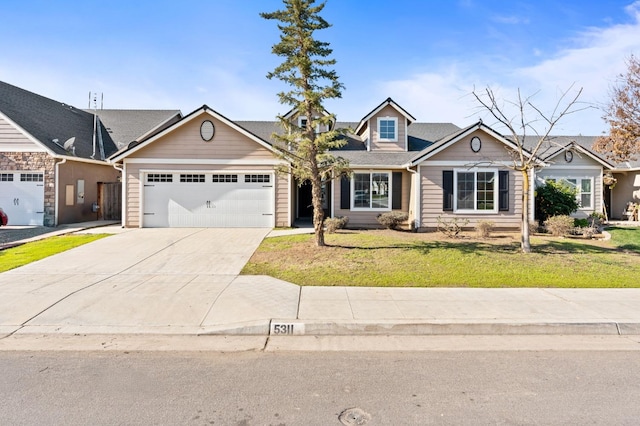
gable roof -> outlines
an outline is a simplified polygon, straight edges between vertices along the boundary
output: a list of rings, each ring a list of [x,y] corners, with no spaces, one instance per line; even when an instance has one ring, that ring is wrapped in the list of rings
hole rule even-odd
[[[469,126],[451,134],[426,148],[412,158],[409,165],[414,166],[438,153],[477,130],[481,130],[490,135],[512,149],[518,150],[518,145],[486,125],[481,120]],[[526,156],[530,157],[530,154],[526,147],[522,149]]]
[[[368,121],[371,118],[388,105],[392,107],[398,111],[402,115],[411,123],[417,120],[410,114],[396,103],[393,99],[389,97],[379,105],[361,119],[355,130],[356,135]]]
[[[212,109],[205,104],[201,107],[195,110],[158,132],[141,142],[135,141],[126,148],[114,155],[109,160],[115,162],[119,161],[154,142],[167,134],[191,121],[203,113],[208,114],[249,138],[265,148],[275,153],[275,148],[266,140],[265,140],[231,120]]]
[[[52,155],[100,160],[101,150],[98,145],[101,138],[105,158],[117,151],[117,147],[104,127],[100,126],[94,156],[94,115],[66,104],[42,96],[0,81],[0,111],[4,115],[32,140],[41,145]],[[75,137],[73,144],[74,150],[67,151],[64,147],[65,142]]]
[[[95,111],[112,139],[119,149],[123,148],[133,141],[140,141],[158,131],[162,130],[172,123],[179,121],[182,117],[180,110],[141,110],[119,109],[101,109]],[[84,110],[92,114],[94,110]]]
[[[577,152],[590,158],[601,165],[606,169],[612,169],[615,167],[610,163],[604,159],[596,155],[592,152],[579,144],[574,140],[570,140],[569,142],[559,146],[548,155],[543,158],[545,162],[549,162],[549,160],[555,157],[559,154],[563,152],[568,150],[572,150]],[[557,143],[562,143],[561,140],[569,137],[555,137]]]

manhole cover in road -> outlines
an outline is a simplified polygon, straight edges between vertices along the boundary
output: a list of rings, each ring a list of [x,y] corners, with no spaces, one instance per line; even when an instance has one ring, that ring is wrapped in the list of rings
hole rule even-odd
[[[361,409],[357,408],[350,408],[343,411],[338,417],[341,423],[347,426],[364,425],[371,420],[371,415],[367,413]]]

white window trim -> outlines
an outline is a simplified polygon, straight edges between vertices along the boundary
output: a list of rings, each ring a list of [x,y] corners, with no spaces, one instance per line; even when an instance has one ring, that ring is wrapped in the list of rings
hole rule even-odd
[[[469,169],[468,168],[460,169],[453,169],[454,179],[453,185],[454,193],[454,213],[459,214],[470,214],[474,215],[476,214],[480,215],[487,214],[499,214],[499,176],[498,169],[473,168]],[[490,172],[494,173],[495,180],[494,185],[494,208],[491,210],[477,210],[476,205],[477,207],[477,172]],[[458,172],[467,173],[474,173],[474,201],[473,199],[474,209],[458,209],[457,202],[458,204]]]
[[[398,140],[398,118],[396,117],[392,117],[386,116],[388,117],[378,117],[377,120],[377,125],[378,137],[379,141],[386,142],[397,142]],[[394,123],[394,138],[391,139],[387,138],[382,138],[381,135],[380,128],[380,124],[382,120],[387,121],[393,121]]]
[[[576,199],[579,206],[578,211],[595,211],[595,200],[594,196],[595,194],[595,190],[594,186],[595,182],[594,177],[584,176],[580,177],[574,176],[555,176],[552,175],[544,177],[545,181],[548,180],[552,180],[556,182],[564,180],[567,181],[570,179],[576,180]],[[581,205],[582,197],[582,180],[589,180],[591,188],[590,195],[590,207],[584,207]]]
[[[298,116],[298,127],[301,128],[302,128],[302,120],[306,120],[308,118],[305,116]],[[320,123],[316,124],[315,133],[318,134],[320,133]],[[319,118],[315,116],[314,120]]]
[[[392,176],[392,172],[387,170],[355,170],[351,178],[350,193],[350,211],[367,211],[372,212],[377,211],[384,212],[392,210],[393,196],[392,190],[393,190]],[[371,184],[372,174],[386,174],[388,178],[388,182],[389,186],[388,191],[388,196],[389,202],[387,208],[359,207],[354,207],[355,201],[355,174],[369,174],[370,178],[369,183],[371,189]],[[370,203],[371,205],[371,198]]]

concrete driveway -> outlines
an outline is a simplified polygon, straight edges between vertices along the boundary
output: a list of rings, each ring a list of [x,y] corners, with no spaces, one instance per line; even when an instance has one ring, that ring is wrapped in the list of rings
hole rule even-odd
[[[235,329],[265,334],[270,318],[296,318],[299,298],[299,287],[269,277],[237,276],[270,229],[210,229],[179,228],[175,229],[131,229],[5,273],[0,274],[0,336],[15,333],[158,333],[201,334],[231,332]]]

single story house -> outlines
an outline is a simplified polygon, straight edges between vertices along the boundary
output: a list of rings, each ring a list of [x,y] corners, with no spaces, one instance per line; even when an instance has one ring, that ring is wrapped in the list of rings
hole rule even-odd
[[[48,226],[101,219],[120,219],[121,207],[121,194],[120,171],[106,160],[119,149],[116,136],[131,137],[127,143],[140,136],[144,136],[169,120],[180,118],[179,112],[151,112],[139,111],[119,120],[116,112],[100,111],[106,115],[105,121],[94,111],[83,110],[36,94],[0,81],[0,206],[8,215],[10,225],[43,225]],[[114,121],[122,135],[113,135],[108,123]]]
[[[175,110],[79,110],[2,83],[2,90],[29,98],[41,108],[16,110],[21,98],[0,102],[0,156],[3,176],[23,172],[27,183],[31,172],[40,172],[51,189],[50,198],[34,203],[50,209],[44,224],[64,223],[60,219],[76,221],[96,217],[80,207],[83,214],[66,213],[81,202],[77,187],[84,180],[84,199],[94,201],[97,196],[86,192],[101,182],[121,182],[122,224],[127,227],[285,227],[311,217],[311,195],[309,183],[296,181],[292,176],[275,173],[278,166],[286,165],[273,146],[272,134],[283,131],[275,121],[234,121],[205,105],[184,116]],[[410,224],[419,230],[435,229],[440,218],[467,219],[470,227],[482,220],[491,220],[500,228],[519,228],[522,209],[522,175],[512,169],[514,142],[480,121],[463,128],[450,123],[421,123],[389,97],[356,122],[335,122],[332,126],[350,129],[344,147],[332,153],[349,160],[353,173],[349,178],[338,178],[324,184],[323,201],[327,216],[347,216],[352,227],[378,227],[376,216],[389,211],[407,212]],[[575,217],[585,217],[594,212],[607,211],[609,219],[621,219],[627,203],[640,201],[640,163],[613,164],[589,149],[596,137],[552,137],[547,148],[533,159],[537,166],[529,181],[540,185],[545,180],[562,180],[576,187],[581,207]],[[59,171],[77,162],[100,170],[67,178]],[[0,185],[0,208],[15,198]],[[291,110],[285,117],[301,127],[307,120]],[[530,212],[533,220],[535,185],[530,185]],[[50,165],[28,163],[38,158],[48,159]],[[81,125],[72,120],[81,116]]]

